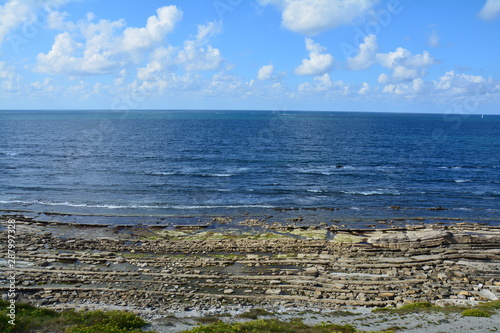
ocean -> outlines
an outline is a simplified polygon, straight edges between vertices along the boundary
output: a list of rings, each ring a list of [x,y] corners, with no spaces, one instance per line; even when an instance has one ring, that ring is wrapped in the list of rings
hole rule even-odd
[[[300,224],[337,223],[349,226],[365,226],[380,221],[394,225],[421,223],[475,222],[500,225],[500,116],[334,112],[198,111],[149,111],[0,111],[0,212],[19,211],[34,218],[73,222],[123,224],[204,223],[218,216],[232,216],[237,221],[253,218],[265,218],[269,221]]]

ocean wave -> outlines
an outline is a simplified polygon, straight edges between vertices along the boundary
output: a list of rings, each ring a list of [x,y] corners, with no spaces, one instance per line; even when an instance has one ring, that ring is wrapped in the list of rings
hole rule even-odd
[[[451,170],[458,170],[463,168],[460,166],[453,166],[455,167],[447,166],[441,166],[439,167],[438,168],[438,169]]]
[[[326,193],[327,191],[319,189],[307,189],[307,192],[318,193]]]
[[[467,183],[472,182],[472,180],[464,179],[458,179],[454,180],[454,182],[459,183]]]
[[[207,177],[230,177],[235,175],[231,173],[193,173],[173,172],[152,172],[150,173],[146,173],[147,175],[158,176],[176,176]]]
[[[340,173],[347,171],[351,171],[386,172],[393,172],[397,170],[397,168],[393,166],[361,166],[343,165],[339,164],[335,165],[312,167],[300,167],[292,168],[291,170],[298,173],[307,174],[328,175],[332,175]]]
[[[4,200],[0,200],[0,204],[14,204],[35,205],[58,206],[75,207],[94,208],[117,209],[192,209],[214,209],[218,208],[221,209],[244,208],[274,208],[276,207],[271,205],[255,204],[229,205],[165,205],[161,204],[155,205],[154,204],[148,205],[138,205],[134,204],[128,205],[106,204],[79,203],[69,202],[55,202],[39,200],[28,201],[16,200],[12,200],[8,201]]]
[[[362,195],[366,196],[375,195],[400,195],[400,193],[398,191],[394,190],[380,189],[376,189],[378,190],[360,191],[342,191],[340,192],[344,194],[357,195]]]

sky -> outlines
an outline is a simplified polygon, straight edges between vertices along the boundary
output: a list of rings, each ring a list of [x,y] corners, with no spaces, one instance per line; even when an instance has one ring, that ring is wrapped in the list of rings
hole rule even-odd
[[[141,109],[184,109],[366,111],[500,114],[500,0],[156,0],[0,0],[0,109],[107,109],[118,110]]]

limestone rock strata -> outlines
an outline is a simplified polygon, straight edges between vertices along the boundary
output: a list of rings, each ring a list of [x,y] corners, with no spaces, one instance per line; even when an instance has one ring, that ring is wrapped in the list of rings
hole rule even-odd
[[[212,308],[231,303],[250,305],[318,306],[332,308],[344,306],[396,306],[415,301],[431,301],[439,304],[449,302],[461,303],[494,300],[500,296],[500,228],[466,225],[442,226],[429,226],[422,229],[358,231],[336,231],[331,239],[284,237],[273,239],[223,237],[198,239],[194,238],[162,236],[152,238],[134,237],[125,239],[108,237],[97,239],[86,237],[60,237],[26,224],[19,227],[16,240],[16,270],[19,277],[18,290],[20,298],[44,305],[57,305],[62,303],[124,305],[139,309],[149,308],[159,312],[175,309],[197,308],[202,309]],[[7,266],[7,234],[4,229],[0,234],[1,266]],[[3,295],[9,287],[6,281],[0,283]],[[88,235],[100,232],[89,227]]]

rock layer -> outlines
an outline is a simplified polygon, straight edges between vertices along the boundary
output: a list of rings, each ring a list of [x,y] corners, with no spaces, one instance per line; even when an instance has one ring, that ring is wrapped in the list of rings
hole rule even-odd
[[[274,229],[281,237],[266,239],[228,234],[215,238],[206,237],[198,239],[189,233],[180,234],[166,233],[159,229],[150,229],[139,236],[129,232],[127,237],[103,235],[103,228],[85,227],[85,233],[79,232],[80,237],[63,237],[52,232],[48,225],[38,225],[28,222],[18,222],[16,238],[16,272],[19,278],[17,290],[21,299],[44,305],[55,306],[66,303],[128,306],[134,309],[152,309],[159,312],[193,308],[207,309],[229,304],[296,306],[318,306],[329,308],[348,306],[397,306],[414,301],[448,302],[474,302],[498,299],[500,284],[500,228],[465,224],[448,226],[410,227],[404,230],[334,231],[330,239],[317,239],[298,236]],[[0,263],[6,266],[7,250],[7,234],[5,230],[0,232],[2,258]],[[9,287],[5,281],[0,287],[4,295]],[[66,235],[71,234],[75,226],[66,226]]]

